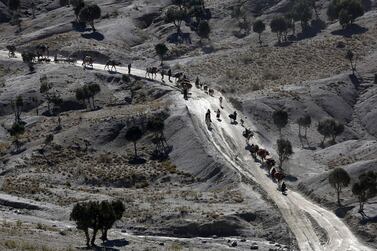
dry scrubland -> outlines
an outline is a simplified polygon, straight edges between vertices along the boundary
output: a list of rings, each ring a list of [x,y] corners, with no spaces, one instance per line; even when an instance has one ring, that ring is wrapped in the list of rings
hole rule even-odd
[[[83,244],[83,233],[42,220],[68,222],[69,212],[75,202],[119,198],[125,203],[126,212],[109,237],[113,239],[125,238],[130,242],[122,248],[133,250],[185,250],[190,246],[209,250],[228,249],[230,245],[226,237],[207,241],[192,240],[178,241],[137,238],[122,235],[122,231],[151,235],[190,237],[203,236],[237,236],[248,240],[244,243],[239,240],[239,248],[250,248],[250,239],[272,242],[268,245],[260,244],[260,250],[279,247],[273,242],[294,245],[294,241],[280,213],[261,188],[241,178],[204,146],[207,142],[200,142],[178,92],[173,88],[142,79],[123,80],[122,75],[83,70],[71,66],[37,65],[37,73],[29,75],[24,64],[1,60],[0,65],[0,158],[0,186],[3,193],[30,199],[42,208],[37,210],[15,209],[5,206],[0,206],[2,218],[14,219],[0,223],[0,250],[73,250]],[[343,201],[348,210],[337,210],[334,191],[328,184],[327,173],[335,167],[345,167],[355,181],[362,170],[374,170],[376,157],[375,142],[376,133],[375,118],[376,88],[372,86],[373,75],[376,71],[377,27],[375,22],[377,15],[374,9],[356,21],[359,32],[345,37],[337,23],[330,23],[320,34],[281,46],[276,46],[276,36],[268,30],[262,35],[263,46],[258,46],[256,33],[240,38],[236,38],[237,20],[230,17],[231,9],[238,1],[205,1],[213,13],[211,39],[200,44],[198,36],[183,24],[182,31],[191,33],[192,44],[168,44],[167,63],[175,70],[184,71],[192,80],[197,76],[224,93],[248,118],[245,124],[252,124],[262,141],[275,156],[277,132],[271,120],[272,111],[283,106],[290,113],[289,125],[283,131],[283,136],[292,140],[295,154],[285,167],[291,176],[290,189],[299,189],[309,197],[340,215],[363,240],[375,245],[376,221],[362,222],[357,211],[357,204],[349,188],[344,190]],[[56,1],[38,2],[37,19],[24,18],[22,33],[14,34],[15,27],[4,23],[0,24],[0,46],[12,43],[23,49],[43,43],[65,55],[92,54],[100,63],[109,58],[120,59],[124,65],[132,61],[135,66],[143,68],[160,64],[153,45],[165,41],[175,30],[173,25],[163,23],[161,11],[169,1],[136,0],[132,1],[96,1],[103,9],[103,18],[95,24],[100,34],[92,35],[90,30],[72,30],[73,14],[71,8],[58,8]],[[146,161],[136,166],[128,161],[133,157],[133,146],[123,138],[130,118],[141,113],[152,115],[159,112],[167,113],[166,134],[168,142],[173,148],[170,159],[162,161],[151,159],[149,154],[153,151],[152,134],[146,133],[138,144],[139,153]],[[25,110],[21,117],[27,122],[27,129],[21,140],[26,150],[18,155],[10,155],[11,139],[7,131],[13,120],[11,101],[17,95],[25,96]],[[45,74],[67,102],[61,114],[63,129],[55,132],[58,117],[42,115],[47,106],[39,91],[39,78]],[[345,133],[337,139],[337,144],[320,149],[315,124],[324,117],[333,117],[346,125]],[[74,97],[76,88],[91,82],[99,83],[102,91],[95,99],[101,110],[87,111]],[[259,1],[248,1],[247,7],[252,21],[257,4],[264,3],[262,19],[268,21],[286,8],[287,1]],[[296,118],[308,111],[313,118],[313,124],[308,135],[312,148],[303,148],[298,140]],[[359,70],[365,81],[359,90],[349,78],[349,63],[344,56],[348,49],[352,49],[357,57]],[[55,134],[53,143],[46,147],[45,156],[40,153],[45,137],[51,133]],[[367,212],[375,220],[376,202],[374,197],[367,206]],[[324,241],[327,236],[313,219],[312,223]],[[55,247],[48,243],[51,237],[57,240]],[[321,10],[321,18],[325,20],[325,4]]]

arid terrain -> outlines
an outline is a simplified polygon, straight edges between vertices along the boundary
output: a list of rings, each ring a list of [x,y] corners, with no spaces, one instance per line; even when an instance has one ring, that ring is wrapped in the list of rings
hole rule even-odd
[[[6,0],[0,0],[0,250],[79,250],[85,248],[84,233],[78,229],[69,214],[76,203],[120,199],[126,210],[109,232],[109,241],[103,243],[97,235],[95,250],[327,250],[375,250],[377,246],[377,196],[371,196],[364,206],[364,217],[359,211],[359,203],[351,188],[361,174],[377,170],[377,82],[377,0],[362,0],[364,12],[349,28],[343,29],[337,20],[329,20],[326,13],[330,1],[315,0],[319,17],[312,16],[309,31],[302,32],[300,22],[296,22],[296,35],[287,34],[289,39],[280,45],[269,24],[273,17],[286,14],[292,7],[291,0],[204,0],[205,7],[211,14],[209,39],[202,39],[185,19],[180,27],[185,41],[178,41],[174,24],[165,22],[164,16],[172,0],[86,0],[101,7],[101,17],[95,20],[96,32],[77,24],[72,6],[61,6],[57,0],[35,0],[34,17],[31,2],[20,0],[20,28],[12,22],[13,17]],[[287,195],[282,194],[272,179],[263,159],[252,157],[243,135],[246,127],[255,132],[249,143],[256,144],[268,150],[271,158],[279,162],[277,140],[280,136],[292,142],[293,154],[284,162],[283,169],[288,190]],[[186,101],[178,78],[149,77],[145,70],[151,67],[160,68],[160,58],[155,49],[158,43],[165,43],[168,49],[161,68],[185,75],[193,85]],[[328,140],[321,144],[323,136],[317,131],[318,123],[326,118],[333,119],[344,125],[344,131],[332,142]],[[155,135],[148,125],[155,117],[163,120],[167,155],[162,158],[155,156]],[[347,171],[351,180],[341,193],[341,207],[337,203],[337,194],[329,182],[329,173],[340,167]],[[32,72],[20,54],[42,44],[49,47],[49,62],[36,62]],[[280,135],[271,115],[280,108],[288,113],[288,122]],[[88,101],[77,98],[77,90],[96,83],[101,90]],[[24,132],[18,136],[11,135],[12,127],[17,119],[17,97],[22,97],[20,118],[25,125]],[[299,136],[298,118],[310,114],[311,124],[305,138]],[[133,142],[127,138],[128,130],[134,126],[140,127],[142,135],[137,141],[137,159]],[[251,24],[261,19],[267,24],[260,44]],[[116,71],[106,71],[105,65],[109,58],[121,62]],[[94,58],[93,68],[84,70],[82,66],[84,55]],[[353,75],[346,51],[353,51],[357,71]],[[213,96],[193,83],[197,78],[214,91]],[[251,31],[240,31],[240,16],[247,18]],[[74,58],[79,61],[70,63],[54,62],[54,55],[64,58]],[[212,124],[207,128],[205,117],[207,110],[211,110]],[[229,113],[238,112],[238,123],[230,123]],[[17,47],[15,57],[8,57],[8,45]],[[58,105],[48,101],[52,94],[62,99]],[[49,83],[49,92],[42,92],[42,83]],[[214,117],[218,108],[221,114],[219,121]],[[133,64],[129,75],[127,64]],[[220,96],[223,100],[223,108],[219,104]]]

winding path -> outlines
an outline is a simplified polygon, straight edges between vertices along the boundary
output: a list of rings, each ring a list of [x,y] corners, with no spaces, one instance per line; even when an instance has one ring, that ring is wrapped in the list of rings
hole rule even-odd
[[[265,190],[268,195],[276,204],[297,240],[300,250],[305,251],[372,251],[372,249],[362,244],[354,235],[342,220],[338,218],[335,214],[315,204],[301,195],[300,193],[290,190],[288,196],[284,196],[276,188],[276,184],[271,181],[267,176],[265,171],[259,167],[250,156],[249,152],[245,150],[245,139],[242,135],[243,128],[239,125],[232,125],[225,121],[229,118],[226,116],[236,110],[231,105],[223,96],[224,109],[221,110],[223,119],[222,123],[213,118],[212,131],[208,131],[204,119],[204,115],[208,108],[215,112],[219,107],[219,93],[212,97],[193,87],[191,98],[187,101],[181,100],[186,103],[187,108],[191,115],[193,123],[198,133],[202,139],[208,141],[217,151],[236,171],[257,183]],[[327,239],[326,243],[321,243],[308,214],[327,232]],[[133,68],[130,74],[144,78],[146,71]],[[125,74],[128,72],[127,67],[117,67],[117,72]],[[104,65],[95,63],[92,67],[96,70],[104,70]],[[8,58],[8,51],[0,51],[0,58]],[[21,60],[21,56],[18,52],[15,58],[10,60]],[[76,66],[81,66],[82,61],[77,61]],[[162,83],[159,74],[156,80]]]

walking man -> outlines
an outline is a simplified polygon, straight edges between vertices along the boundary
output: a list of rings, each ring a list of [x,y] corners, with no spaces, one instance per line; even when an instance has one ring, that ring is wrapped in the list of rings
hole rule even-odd
[[[131,72],[131,66],[132,68],[131,63],[129,63],[128,66],[128,73],[130,76]]]

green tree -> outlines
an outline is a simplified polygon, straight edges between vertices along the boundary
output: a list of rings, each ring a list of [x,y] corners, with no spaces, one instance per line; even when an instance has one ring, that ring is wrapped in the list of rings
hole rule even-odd
[[[377,172],[369,171],[359,176],[359,181],[355,183],[354,184],[352,188],[352,193],[357,197],[359,204],[359,211],[362,215],[364,211],[364,206],[367,201],[377,195]]]
[[[88,85],[87,86],[88,91],[88,95],[92,100],[93,109],[96,109],[95,103],[95,99],[94,99],[97,94],[101,92],[101,89],[99,84],[93,83]],[[84,93],[86,92],[85,90]]]
[[[281,16],[276,16],[271,20],[270,25],[271,31],[277,34],[278,42],[280,44],[282,40],[283,34],[287,32],[288,26],[288,24],[285,18]]]
[[[265,23],[261,20],[256,20],[258,21],[254,22],[253,27],[253,31],[258,34],[259,43],[262,44],[261,35],[265,30],[266,26],[265,28]]]
[[[334,170],[330,172],[329,177],[329,181],[330,185],[334,188],[337,194],[337,200],[338,206],[341,206],[340,198],[340,194],[342,190],[342,188],[347,187],[349,184],[351,179],[348,173],[342,168],[335,168]]]
[[[157,54],[159,56],[161,61],[161,65],[163,65],[163,61],[164,57],[167,53],[169,50],[165,44],[164,43],[160,43],[155,46],[156,55]]]
[[[352,24],[355,20],[357,18],[363,15],[364,14],[364,10],[362,4],[360,0],[332,0],[329,5],[327,10],[327,14],[330,20],[340,19],[339,20],[344,29],[345,28],[350,24]]]
[[[33,52],[22,52],[22,54],[21,54],[23,62],[27,64],[29,68],[29,72],[32,73],[33,73],[35,69],[34,68],[34,60],[36,56]]]
[[[107,234],[109,229],[111,229],[113,225],[116,221],[121,219],[125,210],[124,204],[119,200],[118,200],[110,202],[106,201],[102,201],[99,205],[100,209],[99,210],[100,212],[99,223],[102,234],[101,239],[103,241],[107,241],[108,239]]]
[[[310,115],[307,114],[297,119],[297,123],[299,126],[299,137],[301,137],[301,129],[302,127],[305,128],[305,135],[303,136],[307,137],[307,129],[310,128],[311,124],[311,119]]]
[[[91,5],[84,6],[80,11],[79,14],[79,20],[83,22],[88,23],[92,27],[92,31],[95,32],[96,32],[96,30],[94,24],[94,20],[101,18],[101,10],[99,6],[95,4]]]
[[[298,0],[294,5],[292,10],[293,16],[294,21],[300,21],[302,30],[303,32],[308,26],[308,22],[312,17],[312,10],[310,5],[308,1],[306,0]]]
[[[183,21],[187,16],[187,12],[186,8],[173,5],[168,8],[165,14],[165,22],[169,23],[173,23],[176,28],[178,36],[179,35],[181,34],[181,25]]]
[[[324,120],[319,122],[318,125],[317,129],[320,134],[323,135],[323,139],[321,143],[322,147],[323,146],[326,139],[327,138],[331,137],[332,139],[332,143],[335,143],[336,141],[336,137],[344,132],[344,125],[332,119],[326,119]]]
[[[130,127],[127,131],[125,136],[127,140],[133,142],[134,146],[134,158],[136,159],[138,158],[137,151],[137,141],[141,139],[143,134],[142,130],[137,126]]]
[[[288,121],[288,113],[286,111],[282,110],[277,110],[273,112],[272,116],[274,124],[276,125],[279,130],[279,133],[281,139],[282,137],[282,128],[283,128],[287,125]]]
[[[201,39],[208,39],[209,37],[209,35],[211,30],[208,22],[204,20],[203,20],[199,22],[197,33]]]
[[[293,153],[293,151],[291,143],[289,140],[282,139],[278,139],[277,142],[278,151],[277,152],[279,156],[279,168],[282,169],[283,163],[285,161],[289,159],[289,158]]]

